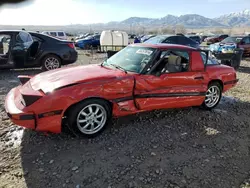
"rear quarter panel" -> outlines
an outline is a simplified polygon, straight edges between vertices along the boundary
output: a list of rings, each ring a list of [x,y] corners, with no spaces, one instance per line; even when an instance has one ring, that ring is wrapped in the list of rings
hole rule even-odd
[[[51,39],[48,40],[43,42],[41,49],[41,53],[37,61],[41,64],[42,61],[45,56],[49,54],[53,54],[59,57],[60,57],[62,65],[66,64],[63,62],[72,61],[76,61],[77,59],[77,52],[76,50],[69,47],[68,47],[66,43],[62,41]]]
[[[231,67],[224,65],[208,65],[206,68],[206,73],[207,71],[208,75],[210,81],[214,80],[218,80],[222,81],[223,85],[223,92],[225,92],[234,86],[235,86],[236,83],[232,83],[237,80],[236,75],[236,74],[235,70]]]

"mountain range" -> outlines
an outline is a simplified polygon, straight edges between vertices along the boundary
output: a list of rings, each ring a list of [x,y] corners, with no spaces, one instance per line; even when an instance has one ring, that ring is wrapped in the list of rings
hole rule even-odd
[[[220,16],[221,17],[213,18],[214,19],[209,18],[196,14],[188,14],[179,16],[169,15],[166,16],[161,18],[149,18],[135,17],[131,17],[123,21],[119,22],[112,22],[105,24],[107,25],[111,25],[113,24],[123,26],[134,26],[151,27],[158,26],[162,27],[172,25],[170,26],[178,25],[182,25],[188,28],[193,28],[214,27],[231,27],[250,26],[250,10],[247,9],[240,12],[232,13]]]
[[[240,12],[231,13],[215,18],[209,18],[196,14],[188,14],[179,16],[169,15],[164,16],[166,17],[158,18],[132,17],[122,21],[114,21],[106,23],[86,24],[78,24],[55,26],[46,26],[28,25],[24,26],[6,25],[1,25],[1,29],[19,29],[24,28],[27,30],[38,30],[42,31],[51,30],[63,30],[67,32],[78,33],[89,31],[115,30],[124,30],[128,31],[145,30],[149,30],[163,28],[170,26],[182,25],[186,28],[192,29],[205,28],[217,28],[246,27],[250,26],[250,10],[247,9]]]

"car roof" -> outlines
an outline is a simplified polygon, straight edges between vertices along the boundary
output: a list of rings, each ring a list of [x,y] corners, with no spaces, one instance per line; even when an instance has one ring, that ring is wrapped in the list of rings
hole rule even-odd
[[[235,35],[231,36],[228,37],[234,37],[243,38],[247,36],[239,35]]]
[[[191,50],[196,50],[198,49],[189,46],[174,44],[168,44],[160,43],[156,44],[142,43],[135,43],[137,44],[132,44],[129,46],[143,47],[147,47],[161,49],[165,49],[172,48],[176,49]]]
[[[0,30],[0,33],[17,33],[25,30]]]
[[[34,31],[20,30],[0,30],[0,33],[17,33],[21,32],[34,33],[38,33]]]

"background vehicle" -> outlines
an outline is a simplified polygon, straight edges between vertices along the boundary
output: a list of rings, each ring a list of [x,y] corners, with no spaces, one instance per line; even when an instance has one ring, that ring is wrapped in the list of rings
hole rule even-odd
[[[91,35],[90,33],[86,33],[84,34],[83,34],[75,38],[75,40],[83,39]]]
[[[222,41],[223,40],[229,36],[230,35],[224,34],[222,35],[217,35],[210,37],[208,37],[204,40],[207,44],[211,44]]]
[[[199,43],[187,37],[180,35],[160,35],[153,37],[143,43],[153,44],[162,43],[172,44],[176,44],[188,46],[195,48],[199,48]]]
[[[100,36],[99,34],[97,35],[91,35],[83,39],[77,40],[75,42],[75,46],[80,48],[83,49],[90,49],[94,47],[95,48],[99,47],[100,45]]]
[[[49,70],[58,68],[64,65],[74,63],[77,59],[77,51],[75,50],[74,43],[69,41],[65,41],[35,32],[17,31],[0,31],[0,39],[2,35],[6,39],[1,41],[5,47],[4,53],[0,55],[0,68],[22,68],[37,67],[41,67],[45,70]]]
[[[5,107],[9,116],[14,123],[25,127],[41,131],[46,131],[58,133],[61,132],[61,124],[63,116],[70,127],[80,134],[87,136],[94,136],[103,131],[112,116],[118,117],[156,109],[177,108],[202,105],[206,109],[211,109],[217,106],[221,98],[222,93],[230,89],[237,83],[236,74],[232,67],[221,65],[216,61],[209,58],[207,54],[201,51],[187,46],[158,44],[158,45],[147,44],[143,43],[126,47],[101,64],[73,67],[66,67],[61,69],[45,72],[32,77],[26,76],[19,76],[22,86],[12,89],[8,94],[6,98]],[[50,101],[51,106],[41,105]],[[18,105],[19,111],[16,110]],[[54,95],[50,95],[51,91]]]
[[[153,37],[157,36],[155,35],[144,35],[141,39],[141,41],[142,43]]]
[[[200,44],[201,44],[201,40],[200,36],[196,35],[187,35],[185,36],[199,43]]]
[[[62,39],[63,40],[67,40],[67,36],[65,32],[61,31],[43,31],[42,34],[50,35],[51,36]]]
[[[232,37],[227,37],[227,38],[218,43],[213,44],[209,47],[212,52],[222,52],[233,51],[235,49],[240,48],[244,50],[243,55],[244,56],[249,56],[250,54],[250,36],[230,36]]]

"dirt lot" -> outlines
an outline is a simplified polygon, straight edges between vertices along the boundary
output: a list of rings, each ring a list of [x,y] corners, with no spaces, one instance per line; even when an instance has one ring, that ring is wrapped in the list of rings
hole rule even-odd
[[[237,87],[225,94],[219,106],[212,112],[205,111],[198,108],[190,108],[178,110],[170,110],[156,111],[113,120],[113,122],[103,134],[93,139],[83,139],[64,133],[58,135],[38,133],[15,126],[8,119],[4,110],[4,97],[9,90],[18,84],[16,76],[20,74],[35,74],[40,70],[10,71],[1,71],[0,78],[0,119],[1,123],[0,130],[0,187],[12,188],[59,188],[63,187],[72,188],[124,188],[128,187],[163,188],[176,188],[180,187],[193,188],[249,188],[250,178],[250,61],[244,60],[238,74],[240,81]],[[83,60],[82,55],[78,63],[99,61],[91,58]]]

